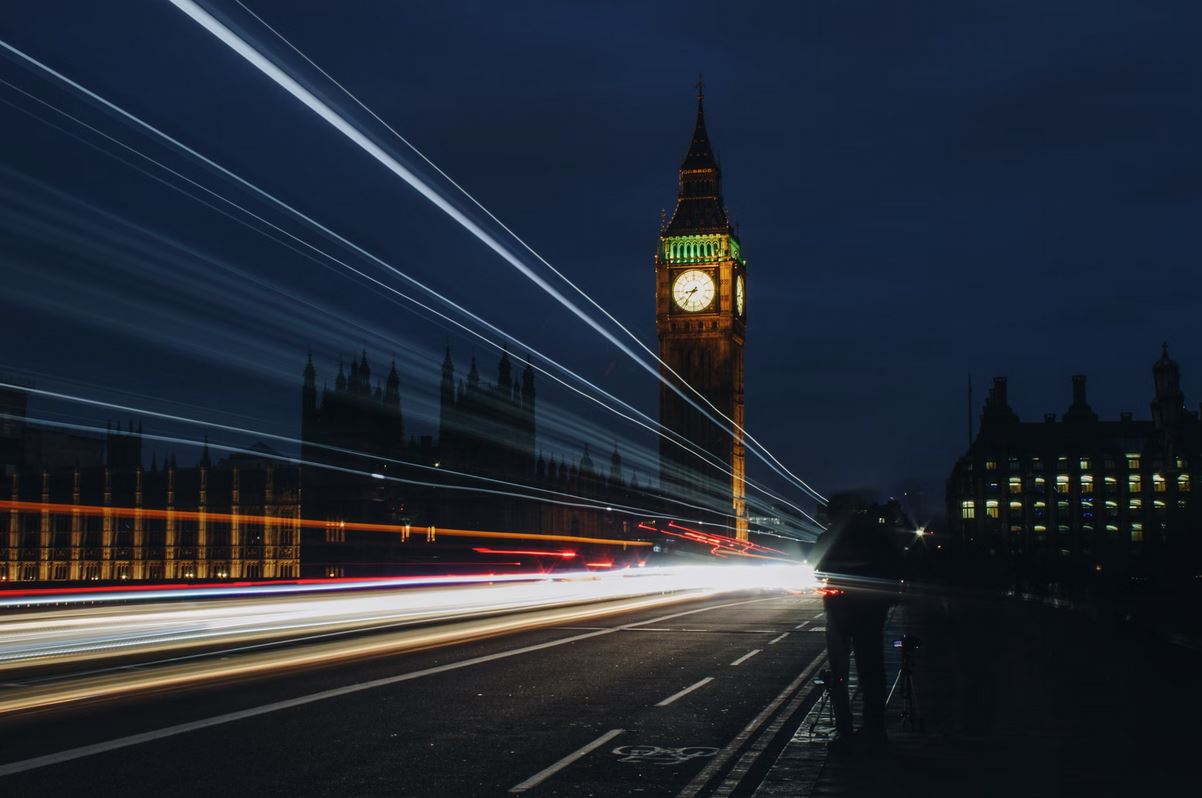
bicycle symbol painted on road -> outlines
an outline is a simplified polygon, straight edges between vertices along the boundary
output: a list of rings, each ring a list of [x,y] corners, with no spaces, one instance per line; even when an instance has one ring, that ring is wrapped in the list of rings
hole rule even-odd
[[[702,747],[698,746],[675,748],[666,748],[650,745],[632,745],[615,748],[612,753],[620,757],[618,761],[666,766],[680,764],[696,758],[713,757],[719,749],[714,747]]]

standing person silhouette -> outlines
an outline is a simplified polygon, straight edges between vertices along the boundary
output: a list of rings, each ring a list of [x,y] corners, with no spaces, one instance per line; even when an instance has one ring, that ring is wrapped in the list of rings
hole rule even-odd
[[[836,723],[836,736],[832,741],[832,749],[847,748],[859,741],[880,745],[887,740],[884,724],[885,700],[885,678],[883,656],[883,631],[889,607],[894,602],[898,587],[900,559],[894,540],[894,528],[886,513],[870,508],[852,515],[823,534],[816,543],[816,572],[827,581],[823,593],[828,654],[832,681],[829,687]],[[851,651],[855,654],[860,689],[863,699],[863,723],[859,732],[854,734],[848,683]]]

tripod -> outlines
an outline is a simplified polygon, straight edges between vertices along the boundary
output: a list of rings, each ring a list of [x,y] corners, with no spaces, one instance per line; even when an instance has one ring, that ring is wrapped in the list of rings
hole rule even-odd
[[[903,730],[908,722],[911,731],[924,731],[924,725],[919,712],[913,684],[914,652],[918,646],[918,639],[904,634],[900,641],[895,641],[894,646],[901,649],[901,660],[898,676],[886,700],[887,704],[900,686],[901,693],[900,725]]]
[[[815,681],[823,687],[822,695],[816,712],[809,726],[809,736],[813,738],[818,725],[825,720],[829,722],[829,727],[833,728],[836,723],[833,703],[831,699],[831,689],[833,678],[829,669],[825,669],[820,672],[819,677]]]

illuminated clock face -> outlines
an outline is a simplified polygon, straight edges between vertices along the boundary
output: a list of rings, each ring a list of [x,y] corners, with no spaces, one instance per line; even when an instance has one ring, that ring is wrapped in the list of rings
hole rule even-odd
[[[739,316],[743,316],[745,312],[745,298],[744,279],[742,275],[738,275],[736,279],[736,295],[735,297],[736,309]]]
[[[710,274],[704,271],[693,269],[684,272],[677,277],[673,285],[672,291],[673,299],[681,309],[690,312],[700,311],[708,307],[713,301],[715,294],[715,284]]]

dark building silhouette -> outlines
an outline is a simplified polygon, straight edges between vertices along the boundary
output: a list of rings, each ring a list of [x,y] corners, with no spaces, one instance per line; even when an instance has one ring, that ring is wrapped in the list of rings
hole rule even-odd
[[[665,493],[719,505],[729,516],[740,539],[748,538],[745,495],[744,402],[744,346],[746,322],[746,263],[721,195],[721,173],[706,131],[702,97],[699,92],[696,123],[692,141],[680,167],[678,197],[672,216],[661,228],[655,263],[656,287],[656,325],[661,358],[666,365],[663,376],[720,421],[719,413],[733,420],[734,426],[709,420],[702,411],[664,384],[660,389],[660,421],[664,426],[705,453],[719,468],[704,465],[697,457],[665,438],[660,442],[661,486]],[[682,381],[696,389],[718,412],[714,412],[682,385]]]
[[[482,378],[474,355],[464,377],[460,376],[448,346],[440,371],[438,435],[405,439],[398,376],[394,366],[384,387],[369,388],[370,369],[365,352],[352,366],[349,378],[341,369],[332,389],[324,388],[318,401],[316,370],[311,359],[305,367],[302,388],[303,516],[324,521],[326,527],[305,530],[303,552],[306,574],[335,576],[385,570],[389,564],[412,563],[447,554],[438,547],[412,545],[413,536],[430,536],[426,543],[438,542],[440,529],[620,537],[631,534],[633,515],[603,507],[618,505],[654,506],[657,499],[623,478],[620,453],[614,448],[606,468],[596,466],[588,443],[573,461],[536,452],[536,394],[534,369],[528,361],[517,363],[506,349],[497,362],[495,380]],[[379,531],[347,529],[343,521],[402,527],[402,535],[382,535]],[[599,509],[577,506],[581,501],[604,506]]]
[[[15,468],[28,464],[47,468],[82,467],[98,466],[105,462],[106,441],[98,437],[50,427],[41,427],[27,422],[28,392],[18,389],[0,388],[0,470],[4,470],[6,476]]]
[[[1100,420],[1087,401],[1085,376],[1073,377],[1071,404],[1060,420],[1050,413],[1040,422],[1021,422],[1008,404],[1006,378],[996,377],[981,414],[980,428],[967,453],[957,461],[946,486],[950,532],[972,550],[1006,563],[1020,579],[1034,583],[1172,576],[1175,570],[1198,571],[1202,510],[1193,490],[1202,474],[1202,427],[1197,414],[1185,408],[1177,364],[1169,357],[1166,344],[1160,359],[1153,366],[1152,420],[1136,420],[1130,412],[1113,421]]]

